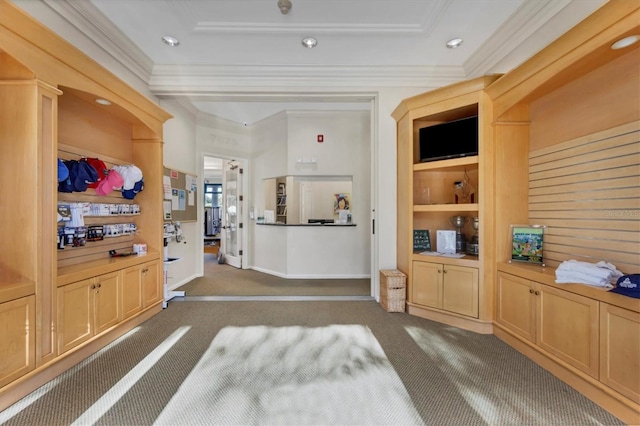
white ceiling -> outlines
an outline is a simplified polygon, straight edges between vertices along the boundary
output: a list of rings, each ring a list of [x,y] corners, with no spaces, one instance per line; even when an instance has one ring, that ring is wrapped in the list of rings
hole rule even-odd
[[[249,125],[283,110],[328,109],[369,109],[369,98],[362,95],[384,87],[435,87],[484,74],[508,71],[601,6],[607,0],[292,0],[292,9],[285,15],[281,13],[275,0],[13,0],[16,4],[55,30],[69,24],[96,44],[74,43],[78,33],[57,31],[96,60],[102,60],[104,53],[96,52],[96,45],[144,82],[157,97],[179,97],[202,112]],[[319,41],[316,49],[303,48],[301,38],[312,35]],[[172,48],[162,43],[164,34],[178,38],[181,45]],[[446,40],[462,37],[465,42],[457,49],[445,48]]]

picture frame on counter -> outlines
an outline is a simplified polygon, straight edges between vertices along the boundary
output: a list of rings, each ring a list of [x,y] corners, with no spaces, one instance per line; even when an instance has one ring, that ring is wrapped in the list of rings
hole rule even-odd
[[[545,266],[543,259],[543,244],[546,225],[510,225],[511,245],[511,257],[509,261],[523,262]]]

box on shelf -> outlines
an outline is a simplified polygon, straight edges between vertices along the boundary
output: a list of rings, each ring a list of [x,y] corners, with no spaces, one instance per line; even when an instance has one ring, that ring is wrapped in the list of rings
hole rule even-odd
[[[380,305],[388,312],[405,312],[406,290],[406,275],[398,269],[394,270],[380,270]]]

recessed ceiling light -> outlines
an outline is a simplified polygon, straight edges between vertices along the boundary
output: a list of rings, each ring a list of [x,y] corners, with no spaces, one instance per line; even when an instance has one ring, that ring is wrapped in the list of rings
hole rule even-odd
[[[108,100],[100,98],[96,99],[95,98],[95,102],[101,105],[108,105],[106,106],[113,104]]]
[[[640,39],[640,35],[632,35],[627,37],[626,37],[619,40],[615,42],[611,45],[611,49],[618,50],[616,49],[621,49],[629,46],[639,41]]]
[[[305,47],[310,48],[314,48],[317,44],[318,43],[316,39],[312,37],[306,37],[302,39],[302,45]]]
[[[162,39],[163,42],[168,45],[172,47],[175,47],[179,45],[180,44],[179,40],[174,37],[170,36],[163,36]]]
[[[455,38],[448,41],[447,40],[446,47],[452,49],[459,47],[463,42],[463,39],[459,38]]]

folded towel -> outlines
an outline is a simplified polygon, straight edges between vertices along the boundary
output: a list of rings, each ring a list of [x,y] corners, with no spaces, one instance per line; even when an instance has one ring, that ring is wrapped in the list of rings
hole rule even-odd
[[[573,260],[569,260],[561,263],[556,270],[556,283],[577,283],[609,288],[613,287],[613,284],[622,274],[613,264],[602,261],[595,264]]]
[[[581,272],[571,271],[556,271],[556,283],[577,283],[584,284],[601,287],[605,287],[609,288],[613,287],[609,279],[605,278],[600,278],[585,274]]]
[[[601,261],[595,264],[573,260],[568,260],[558,266],[557,270],[564,271],[572,271],[592,275],[599,278],[604,278],[608,279],[617,272],[621,276],[622,274],[612,264]]]

